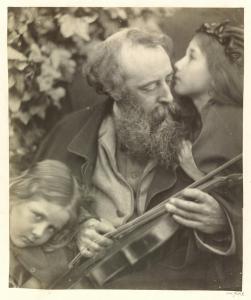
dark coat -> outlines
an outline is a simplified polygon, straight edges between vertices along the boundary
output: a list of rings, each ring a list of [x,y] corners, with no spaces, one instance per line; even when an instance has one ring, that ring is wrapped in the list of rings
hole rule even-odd
[[[150,255],[144,261],[139,263],[133,270],[110,283],[106,288],[157,289],[226,289],[237,290],[241,289],[241,263],[236,254],[229,257],[217,255],[206,250],[200,248],[197,244],[192,230],[182,227],[175,234],[166,244]],[[57,124],[44,141],[36,155],[36,161],[48,158],[62,161],[70,167],[75,175],[85,184],[90,184],[96,160],[97,150],[98,132],[102,121],[106,115],[111,111],[112,102],[103,102],[86,109],[72,113]],[[169,169],[167,170],[163,167],[158,167],[155,175],[147,194],[147,210],[193,182],[178,166],[175,170]],[[226,192],[223,197],[219,197],[219,202],[225,209],[228,213],[231,220],[235,226],[235,236],[241,237],[240,227],[241,219],[241,204],[238,197],[226,197]],[[235,211],[231,210],[234,206]],[[239,244],[237,248],[239,251]]]
[[[34,277],[39,280],[41,284],[41,288],[45,288],[57,279],[60,274],[67,271],[68,267],[67,268],[68,264],[76,254],[75,247],[66,246],[55,250],[51,252],[47,252],[41,247],[31,247],[19,248],[15,246],[10,242],[10,281],[13,282],[15,287],[21,287],[30,277]]]

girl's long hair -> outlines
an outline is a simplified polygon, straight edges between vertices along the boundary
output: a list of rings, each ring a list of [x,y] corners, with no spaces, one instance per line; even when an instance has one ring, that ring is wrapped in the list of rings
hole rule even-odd
[[[200,32],[195,35],[195,38],[199,45],[201,50],[206,56],[208,64],[209,70],[213,79],[213,84],[211,88],[212,90],[214,101],[222,104],[235,105],[242,106],[243,102],[243,59],[237,63],[231,61],[226,53],[224,46],[219,43],[216,39],[211,36]]]
[[[27,170],[23,172],[20,176],[10,180],[10,208],[18,202],[35,200],[37,196],[39,196],[51,203],[64,207],[69,212],[70,218],[68,222],[61,231],[55,234],[46,244],[42,246],[46,251],[52,251],[57,248],[62,247],[69,243],[76,231],[77,220],[78,212],[80,208],[80,204],[84,197],[84,192],[75,178],[72,174],[70,169],[62,162],[54,160],[45,160],[35,164]]]

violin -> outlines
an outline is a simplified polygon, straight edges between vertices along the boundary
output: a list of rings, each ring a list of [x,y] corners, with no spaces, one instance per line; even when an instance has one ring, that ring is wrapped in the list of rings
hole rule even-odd
[[[97,254],[91,258],[87,259],[82,257],[80,253],[69,263],[68,270],[48,287],[52,289],[67,289],[73,288],[84,279],[93,287],[100,288],[109,281],[121,272],[130,266],[134,266],[138,262],[158,248],[164,243],[171,238],[180,227],[167,212],[164,205],[169,201],[170,197],[142,215],[127,223],[117,228],[115,232],[104,235],[114,240],[114,244],[104,251]],[[242,159],[242,153],[206,175],[185,188],[197,188],[205,192],[224,186],[230,188],[242,182],[242,173],[231,174],[226,176],[216,176],[220,173],[237,162]],[[172,196],[173,197],[179,197],[181,191]]]

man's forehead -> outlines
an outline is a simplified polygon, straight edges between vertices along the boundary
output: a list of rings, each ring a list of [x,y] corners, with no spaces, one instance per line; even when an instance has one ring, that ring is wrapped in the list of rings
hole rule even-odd
[[[171,63],[169,57],[163,48],[159,46],[148,48],[141,45],[136,45],[138,46],[128,47],[126,46],[122,48],[120,59],[121,66],[126,75],[131,78],[139,79],[143,76],[147,76],[153,77],[165,74],[167,75],[172,72],[172,68]]]

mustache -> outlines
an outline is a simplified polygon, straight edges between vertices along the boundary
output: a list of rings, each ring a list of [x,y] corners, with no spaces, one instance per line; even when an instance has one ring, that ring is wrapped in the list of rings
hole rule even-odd
[[[168,119],[171,121],[176,121],[178,114],[178,105],[173,102],[169,102],[167,103],[163,103],[159,105],[155,108],[153,110],[150,114],[151,125],[152,128],[156,127],[161,124],[164,120]]]

